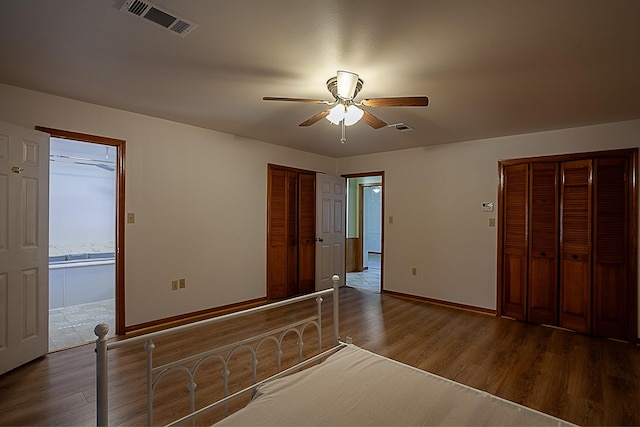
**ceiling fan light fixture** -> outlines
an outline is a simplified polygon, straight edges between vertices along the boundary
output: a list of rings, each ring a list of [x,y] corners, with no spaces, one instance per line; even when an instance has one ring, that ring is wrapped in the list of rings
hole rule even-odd
[[[350,126],[355,124],[364,116],[364,111],[354,105],[349,105],[348,107],[341,103],[340,103],[335,106],[329,110],[329,113],[326,117],[332,124],[339,125],[341,121],[345,120],[344,121],[345,126]]]
[[[359,78],[358,74],[346,71],[339,70],[337,73],[337,93],[338,97],[344,100],[352,100],[355,96],[356,89],[358,82]]]
[[[358,122],[364,115],[364,111],[354,105],[350,105],[346,110],[344,117],[344,121],[346,126],[351,126]]]
[[[325,118],[330,121],[332,124],[339,125],[340,122],[344,119],[345,115],[345,109],[344,105],[339,103],[335,106],[329,110],[329,114]]]

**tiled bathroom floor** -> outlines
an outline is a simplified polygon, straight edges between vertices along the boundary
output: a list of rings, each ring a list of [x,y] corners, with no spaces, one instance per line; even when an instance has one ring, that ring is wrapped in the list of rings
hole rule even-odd
[[[380,273],[380,254],[368,253],[368,269],[362,272],[350,273],[346,273],[346,285],[352,287],[376,292],[380,293],[380,279],[381,281]]]
[[[109,326],[109,336],[113,335],[115,328],[115,299],[109,299],[101,301],[53,309],[49,310],[49,352],[55,351],[95,341],[97,338],[94,332],[95,326],[100,323],[107,323]]]

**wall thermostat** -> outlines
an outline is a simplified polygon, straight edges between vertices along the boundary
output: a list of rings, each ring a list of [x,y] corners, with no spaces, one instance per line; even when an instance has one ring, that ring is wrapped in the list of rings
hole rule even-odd
[[[482,203],[482,211],[485,212],[493,212],[494,210],[494,203],[492,202],[486,202]]]

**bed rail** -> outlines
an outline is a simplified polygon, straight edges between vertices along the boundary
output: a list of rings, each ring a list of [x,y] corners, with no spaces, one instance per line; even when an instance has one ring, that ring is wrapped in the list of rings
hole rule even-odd
[[[168,372],[174,369],[185,371],[189,379],[187,387],[190,395],[190,414],[174,422],[178,422],[225,403],[236,395],[246,392],[264,381],[257,382],[256,373],[256,350],[263,341],[270,340],[276,343],[277,349],[277,375],[287,374],[292,368],[299,367],[323,356],[322,347],[322,318],[321,309],[324,295],[333,294],[333,346],[340,346],[339,329],[339,276],[333,275],[333,288],[224,315],[143,335],[109,343],[107,339],[108,325],[100,324],[93,329],[98,338],[96,342],[96,385],[97,389],[96,406],[97,426],[107,426],[109,422],[108,407],[108,363],[107,352],[114,349],[143,344],[146,354],[147,400],[147,425],[153,425],[153,393],[158,381]],[[153,351],[155,347],[154,340],[174,334],[239,318],[316,298],[317,314],[270,331],[244,339],[235,343],[219,347],[158,366],[153,366]],[[217,357],[223,365],[224,393],[225,399],[195,411],[195,389],[194,374],[200,364],[209,357]],[[253,372],[252,385],[229,396],[227,363],[233,352],[240,348],[248,349],[252,355]],[[293,331],[298,335],[298,364],[282,372],[280,364],[281,345],[284,336]],[[310,325],[316,326],[318,333],[318,356],[302,361],[302,333]],[[252,349],[250,345],[252,341],[256,343]],[[192,368],[184,367],[191,362]],[[224,351],[228,356],[220,356]]]

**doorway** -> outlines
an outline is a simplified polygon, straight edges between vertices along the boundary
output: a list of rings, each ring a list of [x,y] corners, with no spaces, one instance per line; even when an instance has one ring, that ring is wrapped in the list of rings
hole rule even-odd
[[[124,141],[45,128],[37,128],[50,134],[49,170],[50,186],[49,231],[49,351],[56,351],[96,340],[93,330],[97,323],[109,324],[109,335],[122,333],[124,326],[123,306],[124,282],[124,253],[122,245],[124,241]]]
[[[383,290],[382,276],[383,262],[383,239],[384,175],[382,171],[363,174],[347,175],[347,249],[346,258],[347,270],[346,279],[349,286],[379,293]]]

